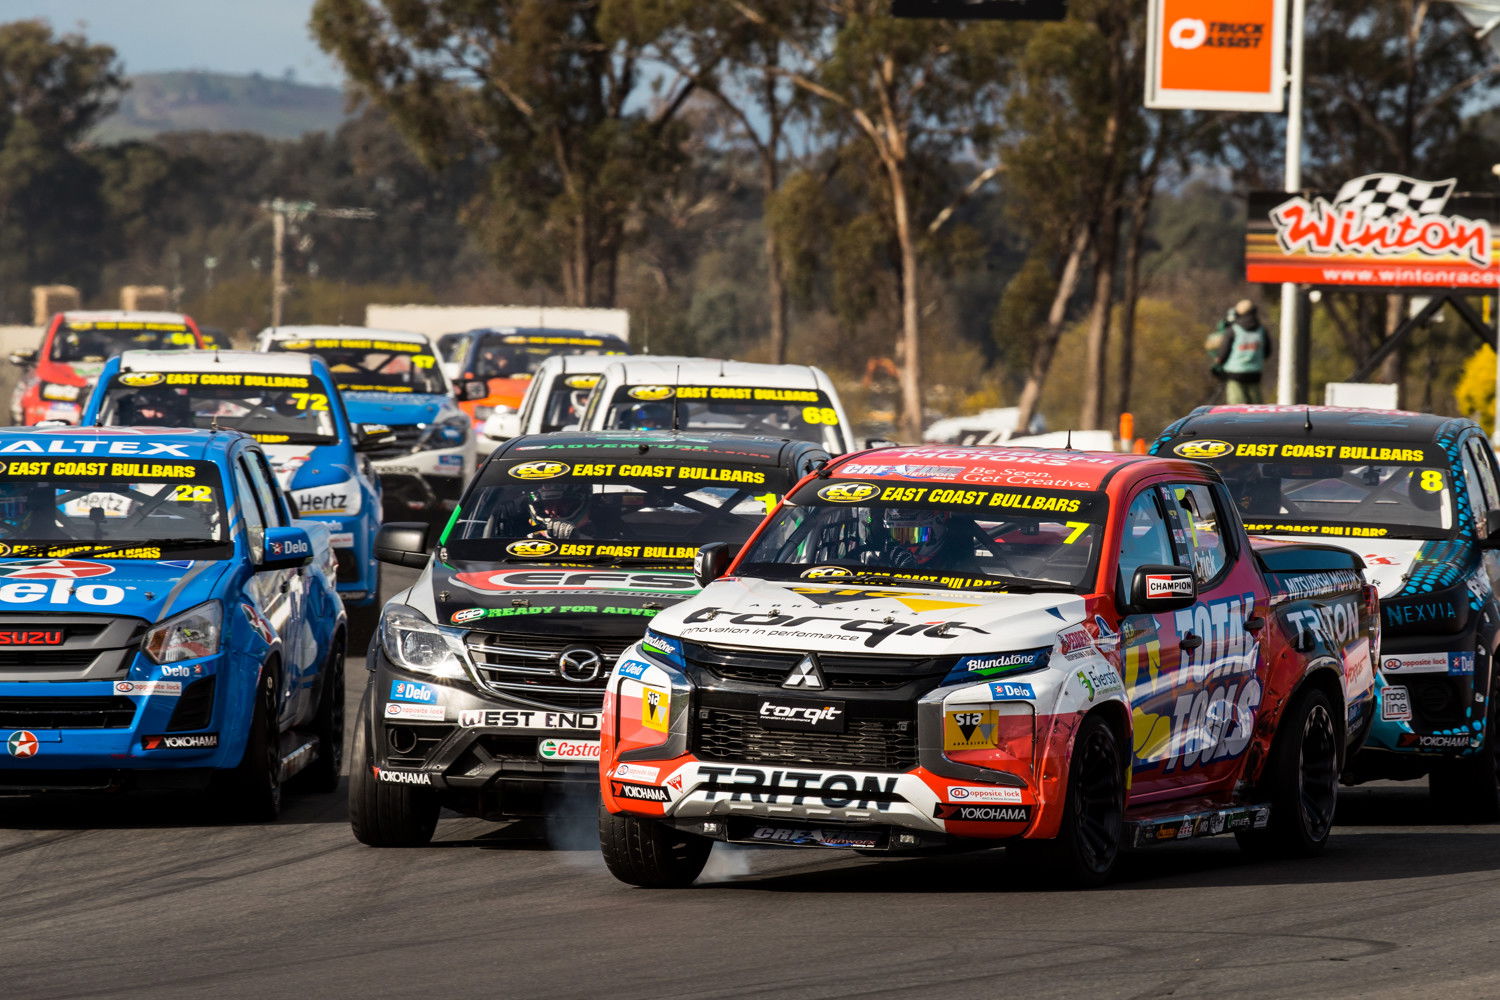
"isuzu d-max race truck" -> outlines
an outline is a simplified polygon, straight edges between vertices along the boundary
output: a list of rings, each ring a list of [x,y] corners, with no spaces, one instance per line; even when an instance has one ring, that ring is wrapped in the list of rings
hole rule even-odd
[[[0,739],[0,792],[130,787],[212,788],[231,813],[258,821],[276,816],[283,779],[299,774],[312,790],[332,791],[340,781],[345,617],[334,588],[334,563],[326,524],[294,520],[260,447],[242,433],[161,428],[0,430]]]
[[[1123,847],[1234,831],[1248,847],[1310,855],[1328,838],[1343,757],[1368,727],[1378,632],[1376,599],[1352,553],[1326,546],[1279,545],[1252,550],[1219,477],[1199,463],[1133,456],[995,448],[902,447],[848,455],[801,482],[732,561],[723,546],[701,549],[695,572],[704,591],[656,616],[643,639],[624,653],[610,679],[602,715],[600,832],[605,860],[617,878],[642,886],[685,885],[699,874],[714,841],[908,852],[959,845],[1014,845],[1076,885],[1103,881]]]
[[[610,667],[656,615],[699,589],[689,570],[698,544],[743,542],[792,484],[828,455],[811,443],[747,436],[628,432],[523,436],[501,446],[480,471],[432,551],[424,524],[386,524],[376,544],[382,559],[425,570],[415,584],[385,605],[379,634],[366,661],[372,672],[358,726],[350,785],[351,825],[358,840],[378,847],[427,843],[443,806],[482,817],[541,816],[563,808],[570,788],[592,812],[597,776],[599,712]]]
[[[1153,451],[1206,461],[1220,472],[1250,532],[1276,539],[1316,539],[1360,555],[1381,595],[1384,639],[1376,673],[1378,710],[1367,742],[1345,770],[1346,783],[1381,778],[1414,779],[1426,774],[1436,803],[1452,817],[1475,822],[1500,820],[1500,679],[1492,666],[1500,635],[1500,485],[1500,468],[1481,428],[1470,420],[1406,412],[1318,407],[1203,407],[1165,429]]]

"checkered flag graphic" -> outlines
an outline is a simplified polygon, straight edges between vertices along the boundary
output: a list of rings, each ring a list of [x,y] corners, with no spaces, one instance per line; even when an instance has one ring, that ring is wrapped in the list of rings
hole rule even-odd
[[[1402,175],[1387,173],[1377,173],[1362,176],[1347,182],[1339,190],[1333,201],[1333,208],[1340,210],[1351,208],[1357,209],[1365,220],[1373,221],[1407,212],[1420,215],[1440,214],[1455,186],[1456,179],[1432,182],[1416,180]]]

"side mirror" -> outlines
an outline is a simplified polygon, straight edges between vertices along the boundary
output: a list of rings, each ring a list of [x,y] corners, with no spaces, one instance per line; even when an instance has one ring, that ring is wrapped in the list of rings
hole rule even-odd
[[[375,450],[396,441],[396,435],[389,426],[381,424],[361,424],[356,426],[354,444],[356,451],[364,451]]]
[[[10,353],[9,358],[10,362],[18,366],[28,366],[35,363],[37,356],[37,350],[23,350]]]
[[[1486,512],[1484,519],[1484,536],[1480,541],[1480,546],[1487,549],[1500,548],[1500,509]]]
[[[730,544],[723,542],[714,542],[700,546],[695,555],[693,573],[700,587],[704,587],[723,576],[733,558],[734,552]]]
[[[1195,576],[1190,568],[1178,565],[1143,565],[1137,568],[1130,586],[1128,607],[1121,609],[1127,613],[1152,613],[1174,610],[1190,606],[1197,601],[1197,589]]]
[[[303,528],[292,526],[267,528],[265,532],[264,556],[258,567],[259,571],[290,569],[308,565],[313,559],[313,547],[309,536]]]
[[[459,401],[475,401],[487,398],[490,394],[487,380],[481,379],[466,379],[455,382],[455,395]]]
[[[863,445],[867,449],[872,449],[898,446],[898,442],[890,439],[882,438],[866,438]]]
[[[431,527],[427,522],[390,522],[380,525],[375,542],[375,553],[378,560],[385,563],[419,569],[426,566],[429,556],[429,538]]]

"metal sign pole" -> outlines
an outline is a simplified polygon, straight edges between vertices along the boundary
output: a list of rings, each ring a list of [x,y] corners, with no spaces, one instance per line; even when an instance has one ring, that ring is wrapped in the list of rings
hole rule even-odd
[[[1303,126],[1303,103],[1305,0],[1292,0],[1291,22],[1289,28],[1291,46],[1284,190],[1290,193],[1300,191]],[[1287,405],[1296,403],[1297,361],[1300,355],[1298,318],[1299,298],[1295,283],[1283,283],[1281,289],[1280,340],[1278,350],[1277,403]]]

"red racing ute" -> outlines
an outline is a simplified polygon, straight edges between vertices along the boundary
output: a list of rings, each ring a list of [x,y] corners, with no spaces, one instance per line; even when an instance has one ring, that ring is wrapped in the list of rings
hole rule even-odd
[[[1251,545],[1219,476],[1202,463],[1153,457],[990,447],[896,447],[844,456],[797,484],[735,557],[726,545],[704,546],[695,566],[703,592],[658,614],[642,640],[625,650],[611,676],[601,718],[601,842],[609,870],[624,882],[645,886],[687,885],[701,872],[714,841],[904,853],[1004,844],[1048,867],[1060,881],[1087,886],[1107,880],[1123,847],[1232,832],[1248,850],[1315,855],[1328,839],[1342,763],[1370,728],[1379,623],[1377,597],[1357,556],[1336,547],[1296,543]]]

